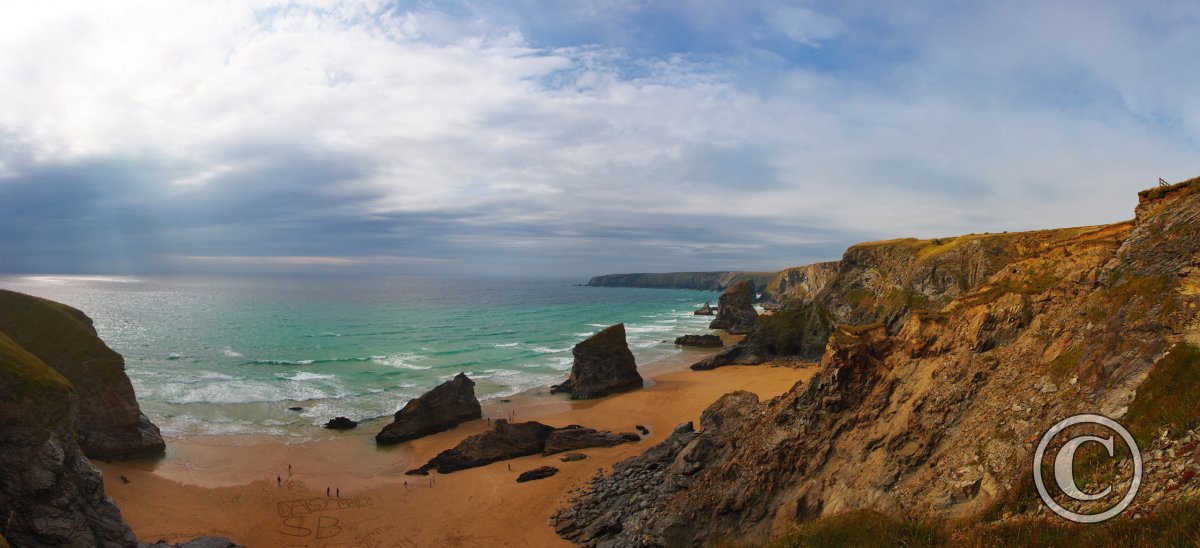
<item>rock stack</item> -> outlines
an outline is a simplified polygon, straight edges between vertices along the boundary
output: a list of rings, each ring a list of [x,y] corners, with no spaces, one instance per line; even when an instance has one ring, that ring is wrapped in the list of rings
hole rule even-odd
[[[709,329],[721,329],[733,334],[744,334],[749,332],[757,317],[757,312],[753,305],[755,298],[755,288],[753,282],[747,280],[743,280],[727,288],[719,298],[717,316],[709,325]]]
[[[626,342],[624,324],[617,324],[606,328],[576,345],[572,351],[574,359],[570,376],[566,381],[551,388],[551,393],[569,392],[572,399],[585,399],[598,398],[611,394],[641,388],[643,381],[637,369],[634,357]]]
[[[481,418],[482,412],[480,404],[474,394],[474,382],[461,372],[452,379],[440,385],[418,398],[411,400],[395,414],[394,422],[384,427],[376,437],[377,445],[389,445],[421,437],[446,430],[466,421]]]

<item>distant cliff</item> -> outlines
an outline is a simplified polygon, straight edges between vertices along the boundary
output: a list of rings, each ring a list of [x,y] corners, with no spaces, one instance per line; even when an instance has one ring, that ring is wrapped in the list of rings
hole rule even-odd
[[[684,272],[612,274],[592,277],[586,286],[599,287],[624,287],[687,289],[713,291],[720,291],[742,280],[751,280],[756,287],[764,287],[775,278],[777,272],[758,272],[723,271],[719,272]]]

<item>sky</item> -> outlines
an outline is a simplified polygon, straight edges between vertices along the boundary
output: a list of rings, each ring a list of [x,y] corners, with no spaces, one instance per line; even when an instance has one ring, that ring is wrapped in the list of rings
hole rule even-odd
[[[614,272],[768,270],[838,258],[847,246],[860,241],[1101,224],[1130,218],[1141,188],[1200,175],[1200,5],[1194,2],[1028,1],[802,2],[691,0],[474,1],[118,1],[9,2],[0,7],[0,273],[344,273],[579,278]]]

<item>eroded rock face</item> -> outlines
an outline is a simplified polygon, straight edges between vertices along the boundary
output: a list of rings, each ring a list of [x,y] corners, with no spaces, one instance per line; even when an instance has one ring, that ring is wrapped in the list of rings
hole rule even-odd
[[[74,425],[80,447],[92,458],[115,458],[157,453],[166,449],[159,431],[140,410],[131,383],[125,373],[123,358],[111,349],[98,337],[90,319],[81,311],[59,303],[7,290],[0,290],[0,331],[8,335],[14,342],[67,379],[77,390],[79,412]]]
[[[643,380],[638,372],[634,357],[627,344],[623,323],[608,327],[576,345],[572,351],[574,360],[570,377],[564,382],[551,388],[551,393],[569,392],[572,399],[589,399],[602,397],[610,394],[642,388]]]
[[[6,527],[5,536],[12,545],[23,547],[92,546],[131,546],[137,541],[114,503],[104,493],[101,475],[83,454],[72,431],[78,409],[74,390],[69,381],[0,332],[0,422],[0,523]]]
[[[1119,420],[1171,344],[1200,343],[1200,275],[1200,195],[1199,191],[1140,205],[1135,223],[1012,234],[985,234],[926,241],[904,240],[857,245],[842,259],[839,278],[813,303],[822,305],[833,324],[817,375],[777,398],[749,406],[721,428],[676,433],[663,445],[622,463],[554,519],[561,536],[584,545],[696,545],[726,536],[761,543],[797,523],[855,509],[886,508],[897,515],[956,518],[976,515],[1014,493],[1027,478],[1032,447],[1021,440],[1036,440],[1061,417],[1094,412]],[[1147,465],[1143,485],[1172,485],[1186,461],[1175,467]],[[1176,489],[1147,504],[1146,510],[1180,496]]]
[[[756,298],[755,287],[752,281],[743,280],[727,288],[719,298],[716,318],[710,323],[709,328],[725,330],[734,334],[745,334],[752,328],[757,317],[757,312],[753,306]]]
[[[461,372],[452,379],[440,385],[418,398],[411,400],[400,410],[396,413],[394,422],[384,427],[376,437],[377,444],[382,445],[394,444],[447,430],[465,421],[476,419],[482,417],[481,406],[474,393],[474,382]]]
[[[468,468],[481,466],[495,462],[540,453],[549,454],[592,447],[607,447],[630,441],[636,441],[641,438],[635,434],[615,434],[574,425],[561,428],[556,428],[534,421],[514,423],[501,419],[493,422],[492,429],[466,438],[453,448],[443,451],[419,468],[409,471],[410,475],[422,475],[434,470],[440,473],[448,473]]]

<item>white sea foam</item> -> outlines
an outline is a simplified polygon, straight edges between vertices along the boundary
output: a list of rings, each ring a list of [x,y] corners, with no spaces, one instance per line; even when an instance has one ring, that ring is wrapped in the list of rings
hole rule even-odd
[[[647,326],[627,326],[626,329],[627,333],[635,334],[654,333],[658,333],[671,331],[672,327],[668,325],[651,325]]]
[[[571,347],[567,347],[559,349],[550,348],[546,347],[537,346],[530,349],[530,350],[536,353],[543,354],[552,354],[559,353],[571,350]]]
[[[336,379],[335,375],[306,372],[301,371],[290,377],[282,377],[288,380],[297,381],[324,380]]]
[[[521,343],[515,342],[511,343],[507,343],[495,344],[494,346],[498,348],[506,348],[518,346]]]
[[[182,355],[178,353],[172,353],[168,354],[167,359],[171,360],[175,360],[183,358],[182,357]]]
[[[400,369],[421,370],[428,370],[432,366],[423,366],[417,365],[411,362],[423,360],[425,356],[414,354],[402,354],[393,356],[382,356],[377,359],[373,359],[374,363]]]
[[[226,346],[223,351],[224,355],[228,357],[243,357],[245,356],[241,353],[234,351],[230,346]]]

